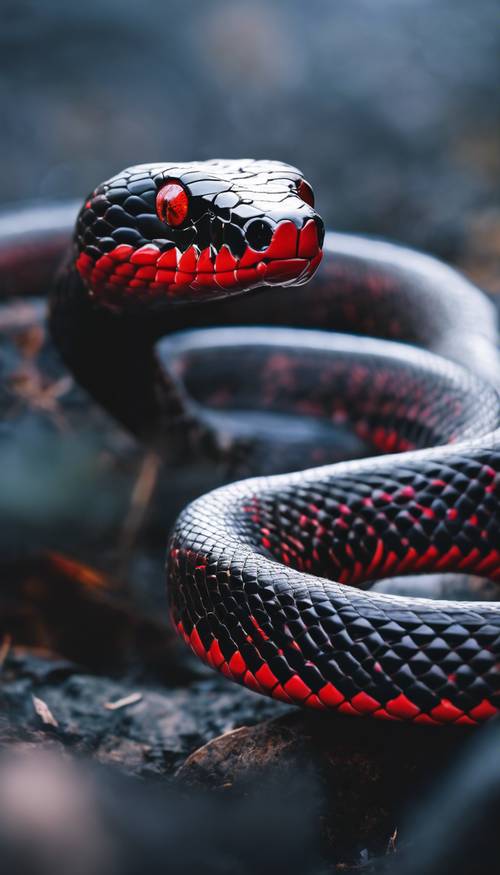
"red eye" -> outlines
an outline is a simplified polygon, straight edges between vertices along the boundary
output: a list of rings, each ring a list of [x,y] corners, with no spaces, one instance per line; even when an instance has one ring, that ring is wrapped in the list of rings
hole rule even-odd
[[[177,181],[169,180],[159,191],[156,198],[156,209],[159,218],[171,226],[177,227],[183,223],[187,217],[189,204],[187,193],[181,184]]]
[[[314,207],[314,195],[313,191],[311,187],[306,181],[302,179],[297,184],[297,190],[298,194],[306,204],[307,203],[309,206]]]

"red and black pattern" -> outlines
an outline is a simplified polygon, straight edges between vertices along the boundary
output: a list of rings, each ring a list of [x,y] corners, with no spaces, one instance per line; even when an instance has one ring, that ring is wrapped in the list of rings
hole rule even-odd
[[[169,562],[172,614],[181,634],[197,655],[232,679],[279,699],[316,708],[335,708],[342,712],[426,723],[472,724],[493,716],[500,709],[500,611],[494,604],[436,602],[369,593],[353,587],[392,574],[466,570],[500,580],[500,440],[487,451],[479,447],[437,451],[339,465],[302,474],[247,481],[220,489],[194,503],[182,514],[172,538]]]
[[[52,297],[52,330],[66,361],[93,394],[136,433],[178,453],[206,453],[208,457],[246,463],[249,470],[266,470],[265,444],[218,435],[212,421],[203,420],[174,368],[161,369],[153,347],[160,336],[190,326],[272,323],[286,328],[246,330],[246,341],[233,328],[231,342],[216,336],[212,356],[239,358],[241,377],[227,376],[215,406],[229,405],[242,389],[246,407],[293,411],[327,423],[346,422],[374,453],[401,453],[232,484],[195,501],[179,518],[170,541],[168,571],[172,619],[197,656],[233,680],[278,699],[315,708],[425,723],[477,724],[500,710],[500,607],[494,603],[433,601],[377,594],[362,589],[378,578],[404,574],[466,572],[500,580],[500,444],[496,331],[491,308],[482,294],[453,270],[427,256],[385,243],[332,234],[326,236],[323,271],[306,289],[275,288],[269,295],[235,297],[259,285],[302,285],[314,272],[322,255],[323,226],[313,207],[312,193],[298,170],[276,162],[220,162],[141,166],[129,169],[96,189],[79,214],[73,255]],[[185,362],[201,395],[207,398],[219,372],[205,341],[193,341]],[[379,340],[299,331],[297,325],[371,334]],[[212,308],[202,305],[218,298],[226,299]],[[430,353],[388,339],[426,347]]]
[[[249,161],[196,162],[177,164],[139,165],[128,169],[99,186],[86,201],[78,217],[76,230],[77,270],[93,295],[110,307],[168,298],[196,299],[208,291],[221,295],[250,289],[263,285],[301,284],[311,277],[320,262],[323,227],[312,208],[310,188],[297,170],[279,162]]]

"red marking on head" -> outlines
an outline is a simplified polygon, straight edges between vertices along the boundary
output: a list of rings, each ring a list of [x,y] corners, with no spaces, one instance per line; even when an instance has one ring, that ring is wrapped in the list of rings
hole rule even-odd
[[[283,259],[297,255],[297,245],[299,233],[295,224],[290,221],[282,221],[277,226],[274,232],[270,243],[265,253],[267,258]],[[314,220],[309,220],[301,231],[301,237],[305,231],[310,222],[314,225]],[[316,253],[317,245],[315,251]]]
[[[297,193],[309,206],[314,207],[315,200],[313,191],[310,185],[302,178],[297,184]]]
[[[115,261],[122,262],[130,259],[130,258],[134,252],[134,248],[129,244],[119,244],[116,248],[109,253],[109,258]]]
[[[159,248],[153,244],[145,244],[133,252],[130,257],[130,263],[133,265],[153,265],[160,266],[161,258]]]
[[[193,298],[207,291],[241,292],[260,285],[301,284],[312,276],[320,262],[322,253],[319,243],[316,222],[310,218],[299,231],[292,220],[282,220],[277,224],[268,247],[262,251],[257,251],[248,246],[241,258],[237,258],[225,244],[218,253],[212,246],[200,251],[194,243],[182,252],[173,245],[163,251],[153,243],[147,243],[136,249],[130,244],[121,244],[96,259],[86,253],[80,253],[76,260],[76,268],[97,299],[110,306],[117,306],[132,298],[149,299],[184,297],[190,291]],[[174,183],[170,182],[158,194],[161,210],[170,210],[170,225],[181,219],[183,198],[187,196],[183,189],[174,196]]]

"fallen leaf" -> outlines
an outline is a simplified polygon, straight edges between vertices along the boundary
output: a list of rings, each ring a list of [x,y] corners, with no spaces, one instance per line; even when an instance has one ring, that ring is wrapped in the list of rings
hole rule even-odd
[[[41,699],[33,695],[32,698],[34,708],[36,713],[40,718],[45,725],[49,725],[54,727],[58,727],[58,723],[46,703]]]
[[[142,693],[134,692],[127,696],[113,702],[107,702],[103,705],[107,710],[114,711],[128,706],[134,704],[138,703],[142,698]]]

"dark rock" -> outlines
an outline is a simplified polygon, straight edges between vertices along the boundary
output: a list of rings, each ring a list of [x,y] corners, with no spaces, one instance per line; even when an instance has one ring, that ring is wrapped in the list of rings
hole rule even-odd
[[[8,657],[3,668],[0,700],[5,722],[0,727],[0,746],[7,747],[15,741],[34,743],[56,742],[71,750],[85,753],[102,762],[112,762],[123,771],[128,773],[170,776],[189,754],[215,736],[239,726],[252,724],[276,714],[285,712],[288,707],[263,698],[214,676],[175,688],[150,684],[128,678],[114,679],[84,674],[75,664],[30,653],[13,651]],[[57,728],[42,725],[33,707],[33,695],[45,702],[57,722]],[[141,697],[138,702],[111,710],[105,706],[126,698],[132,693],[139,693]]]
[[[238,729],[215,739],[191,755],[177,773],[177,779],[191,788],[242,792],[255,781],[272,780],[285,789],[296,774],[310,778],[309,793],[319,788],[321,803],[318,814],[322,836],[330,858],[354,861],[360,853],[383,855],[391,843],[391,837],[401,834],[401,826],[411,804],[436,783],[459,756],[472,733],[459,729],[442,732],[400,724],[294,712],[254,727]]]

